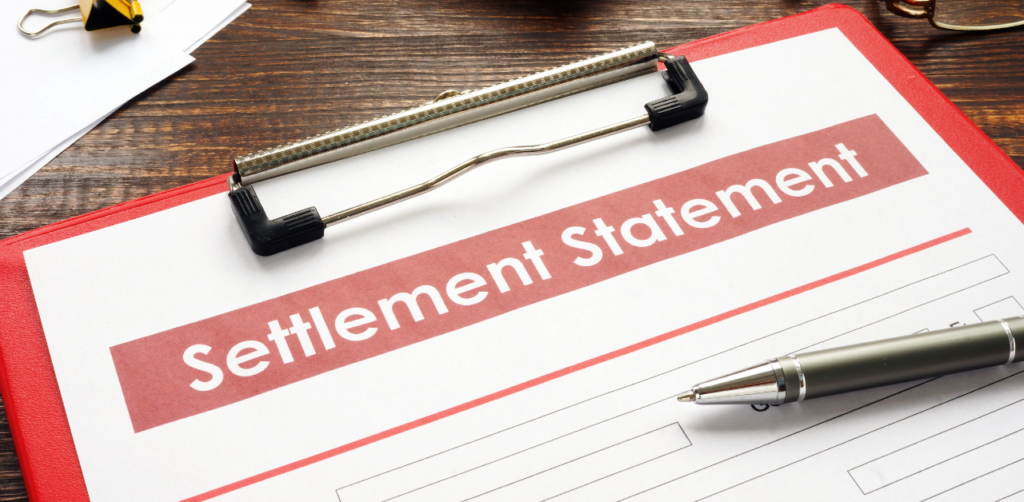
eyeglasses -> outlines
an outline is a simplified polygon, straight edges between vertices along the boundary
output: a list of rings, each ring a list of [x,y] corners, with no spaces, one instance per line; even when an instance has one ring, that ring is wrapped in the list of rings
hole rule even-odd
[[[884,0],[889,11],[901,16],[913,18],[927,18],[934,27],[949,30],[972,31],[995,30],[1020,26],[1024,26],[1024,0]]]

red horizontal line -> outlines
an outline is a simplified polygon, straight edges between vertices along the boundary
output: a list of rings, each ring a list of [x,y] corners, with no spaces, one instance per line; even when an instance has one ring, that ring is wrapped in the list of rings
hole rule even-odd
[[[238,481],[187,499],[181,502],[201,502],[310,465],[376,442],[480,406],[607,361],[612,360],[685,334],[852,276],[933,247],[971,233],[969,227],[822,279],[786,291],[617,350],[544,375],[462,404],[326,451]]]

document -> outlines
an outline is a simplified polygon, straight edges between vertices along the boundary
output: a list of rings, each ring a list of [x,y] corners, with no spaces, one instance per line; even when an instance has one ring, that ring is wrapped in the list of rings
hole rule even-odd
[[[664,131],[638,129],[553,154],[498,161],[419,198],[331,227],[323,239],[268,258],[251,253],[223,193],[25,252],[32,286],[90,497],[93,501],[303,501],[340,502],[507,500],[862,500],[995,500],[1024,490],[1024,365],[1009,365],[775,407],[684,405],[674,397],[694,383],[776,356],[1023,314],[1024,226],[836,28],[695,62],[692,66],[711,96],[704,117]],[[426,179],[470,157],[501,147],[543,143],[644,114],[643,104],[671,92],[659,75],[647,75],[255,185],[271,218],[314,205],[323,216]]]

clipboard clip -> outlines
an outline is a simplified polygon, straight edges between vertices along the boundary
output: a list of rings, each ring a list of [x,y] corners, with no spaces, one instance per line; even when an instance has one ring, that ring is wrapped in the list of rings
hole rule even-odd
[[[447,91],[435,101],[397,114],[234,159],[235,172],[229,178],[229,195],[235,215],[252,250],[258,255],[267,256],[322,238],[326,227],[390,206],[436,189],[477,167],[507,157],[550,153],[644,126],[657,131],[703,116],[709,96],[685,58],[657,52],[653,42],[646,43],[475,91]],[[545,144],[503,148],[476,156],[424,182],[323,217],[313,206],[272,220],[268,218],[251,183],[448,129],[557,98],[655,71],[660,60],[666,66],[663,75],[673,94],[645,104],[645,115]]]

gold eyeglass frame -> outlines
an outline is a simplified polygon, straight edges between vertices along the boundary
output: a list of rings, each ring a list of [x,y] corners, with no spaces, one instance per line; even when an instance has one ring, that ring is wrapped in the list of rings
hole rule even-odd
[[[935,4],[937,0],[885,0],[886,8],[891,12],[900,16],[911,18],[927,18],[930,24],[934,27],[940,29],[959,31],[987,31],[1024,26],[1024,20],[1015,22],[996,25],[976,26],[948,25],[935,20]]]

